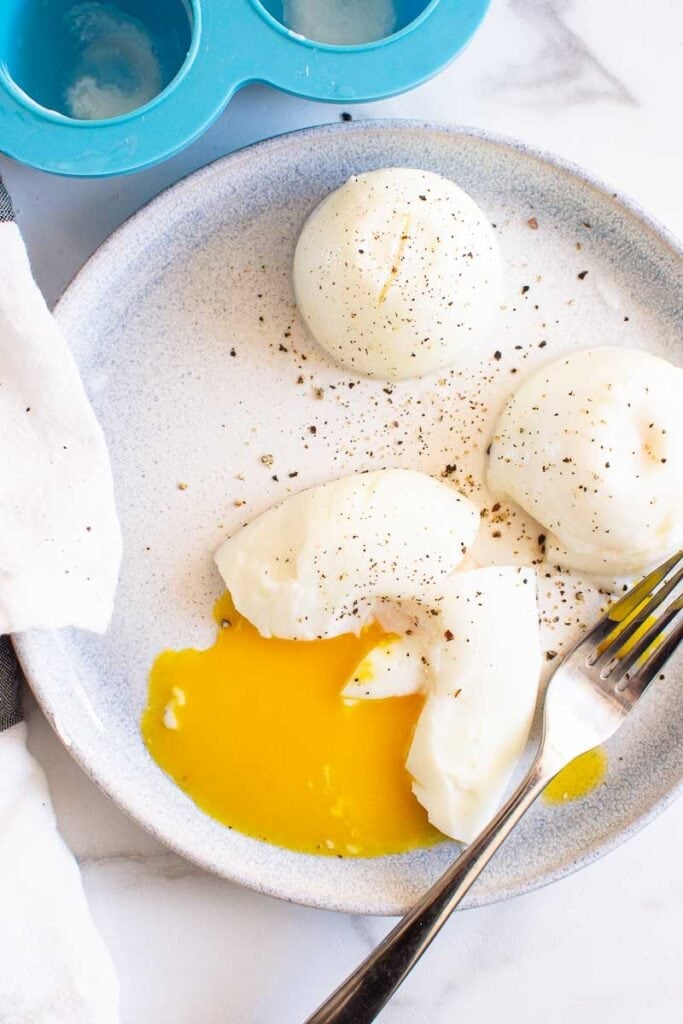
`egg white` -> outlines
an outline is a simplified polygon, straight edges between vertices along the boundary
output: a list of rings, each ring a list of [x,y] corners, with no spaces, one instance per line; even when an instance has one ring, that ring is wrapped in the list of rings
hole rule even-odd
[[[427,663],[425,649],[429,645],[424,636],[403,636],[392,634],[369,651],[355,667],[341,692],[343,698],[349,700],[369,699],[373,700],[406,696],[424,691],[427,684]]]
[[[519,567],[489,567],[457,574],[444,587],[438,620],[439,638],[431,650],[431,676],[425,706],[419,718],[406,765],[413,778],[413,793],[428,811],[429,820],[445,834],[466,843],[475,837],[495,813],[527,742],[536,703],[541,663],[535,572]]]
[[[546,557],[555,565],[605,575],[633,574],[683,546],[683,370],[644,351],[612,347],[584,350],[556,360],[527,380],[511,398],[495,427],[489,456],[488,484],[497,497],[512,499],[540,523],[546,533]]]
[[[348,369],[380,378],[397,379],[426,374],[464,359],[485,339],[500,300],[501,258],[494,230],[475,201],[454,183],[434,173],[406,168],[389,168],[354,176],[330,195],[312,213],[301,232],[294,258],[294,283],[299,310],[316,341]]]
[[[447,484],[418,471],[390,469],[348,476],[295,494],[246,525],[222,545],[214,558],[238,610],[265,636],[304,640],[335,636],[345,632],[358,632],[377,615],[383,605],[417,595],[456,570],[477,533],[480,519],[478,508]]]
[[[413,778],[413,793],[428,811],[429,820],[446,835],[468,843],[494,814],[527,741],[536,703],[541,660],[535,572],[520,567],[489,567],[457,573],[410,605],[409,636],[398,637],[374,648],[355,669],[341,694],[347,699],[384,699],[423,691],[428,695],[417,724],[406,765]]]

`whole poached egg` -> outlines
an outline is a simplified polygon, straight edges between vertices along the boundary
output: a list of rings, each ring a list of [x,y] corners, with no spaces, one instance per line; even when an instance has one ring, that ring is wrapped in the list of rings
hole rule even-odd
[[[533,374],[512,396],[495,426],[489,457],[488,482],[494,495],[513,500],[540,523],[546,532],[546,558],[557,565],[606,576],[633,574],[683,546],[683,370],[644,351],[613,347],[600,347],[566,355]]]
[[[311,213],[300,235],[294,257],[294,284],[299,311],[315,339],[334,359],[352,371],[388,380],[420,376],[464,360],[485,341],[498,305],[501,276],[501,256],[493,227],[472,198],[454,183],[435,173],[405,168],[389,168],[356,175],[332,193]]]
[[[450,486],[417,471],[392,469],[354,475],[295,494],[243,527],[217,550],[216,562],[238,611],[263,635],[304,641],[360,632],[374,622],[385,631],[352,672],[339,698],[348,701],[427,694],[407,760],[415,796],[427,810],[431,822],[450,836],[467,842],[482,827],[501,797],[526,742],[536,700],[540,657],[534,573],[518,568],[492,568],[456,573],[479,527],[479,510]]]

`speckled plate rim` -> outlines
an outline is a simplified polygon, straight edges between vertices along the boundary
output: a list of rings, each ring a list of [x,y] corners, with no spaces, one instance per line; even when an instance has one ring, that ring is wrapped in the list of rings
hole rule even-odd
[[[549,165],[588,186],[642,223],[675,258],[683,259],[683,246],[673,234],[631,198],[569,160],[503,135],[468,127],[415,119],[382,119],[316,126],[282,134],[235,151],[182,178],[143,205],[114,231],[82,265],[55,308],[57,318],[64,314],[72,303],[78,303],[78,292],[87,285],[88,277],[107,261],[128,234],[143,231],[151,212],[157,218],[163,218],[164,212],[190,184],[198,183],[221,169],[264,155],[275,157],[284,150],[309,144],[336,133],[429,132],[470,139],[517,152],[521,156]],[[304,893],[285,893],[281,886],[241,873],[238,865],[229,873],[220,869],[180,837],[149,821],[136,810],[134,797],[100,766],[92,763],[76,737],[71,736],[59,723],[59,709],[52,704],[49,681],[43,681],[34,665],[31,633],[12,637],[25,675],[45,715],[65,747],[88,776],[123,811],[164,845],[198,866],[269,896],[326,910],[382,915],[400,912],[400,908],[388,907],[386,899],[379,898],[374,905],[356,905],[350,900],[317,900]],[[532,879],[498,887],[495,891],[479,897],[476,886],[464,905],[469,908],[491,904],[538,889],[564,878],[610,852],[636,834],[672,803],[683,790],[683,771],[644,812],[635,811],[621,829],[594,843],[580,856]]]

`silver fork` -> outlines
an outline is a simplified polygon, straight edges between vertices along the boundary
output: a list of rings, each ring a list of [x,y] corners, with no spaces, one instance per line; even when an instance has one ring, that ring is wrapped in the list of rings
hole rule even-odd
[[[683,638],[683,596],[678,592],[683,576],[683,553],[679,552],[625,594],[569,652],[555,670],[545,696],[542,739],[536,758],[525,778],[491,822],[372,953],[308,1020],[305,1024],[368,1024],[373,1021],[423,953],[515,826],[551,779],[576,757],[611,738]]]

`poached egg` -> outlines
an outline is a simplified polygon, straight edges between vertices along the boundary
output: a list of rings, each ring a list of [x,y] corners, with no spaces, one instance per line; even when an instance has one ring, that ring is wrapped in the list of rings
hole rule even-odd
[[[513,395],[496,424],[489,454],[488,479],[490,490],[499,497],[513,500],[540,523],[546,532],[546,559],[557,565],[606,576],[634,574],[683,546],[683,370],[647,352],[615,347],[601,347],[577,352],[559,359],[532,375]]]
[[[445,834],[468,843],[493,816],[526,744],[536,703],[541,658],[535,572],[519,567],[489,567],[461,572],[443,582],[431,595],[410,608],[408,635],[388,635],[364,656],[352,673],[342,693],[345,698],[372,700],[426,692],[426,701],[417,723],[407,762],[415,796],[427,810],[430,822]]]
[[[491,568],[455,573],[478,529],[479,511],[449,486],[413,470],[386,470],[347,477],[294,495],[245,526],[219,549],[215,559],[237,609],[263,635],[298,640],[318,640],[380,627],[374,642],[366,647],[341,690],[341,700],[351,709],[356,703],[426,695],[407,760],[413,791],[437,829],[466,842],[479,830],[497,804],[526,742],[535,704],[540,666],[539,630],[533,571],[514,568]]]
[[[500,292],[501,259],[494,229],[474,200],[455,184],[435,173],[405,168],[390,168],[356,175],[332,193],[310,215],[300,235],[294,257],[294,284],[299,311],[315,339],[333,358],[351,371],[387,379],[399,379],[427,374],[465,359],[486,337],[496,311]]]
[[[535,573],[518,567],[490,567],[457,574],[445,586],[438,618],[439,637],[430,645],[431,667],[426,702],[417,724],[406,765],[412,777],[413,793],[428,812],[430,822],[445,834],[466,843],[472,840],[494,815],[527,742],[536,703],[541,661]]]
[[[298,493],[254,519],[226,541],[215,554],[216,564],[239,611],[266,637],[301,640],[331,637],[349,632],[357,634],[377,617],[382,606],[421,595],[430,585],[453,574],[479,530],[479,509],[451,486],[416,470],[389,469],[351,475]]]

